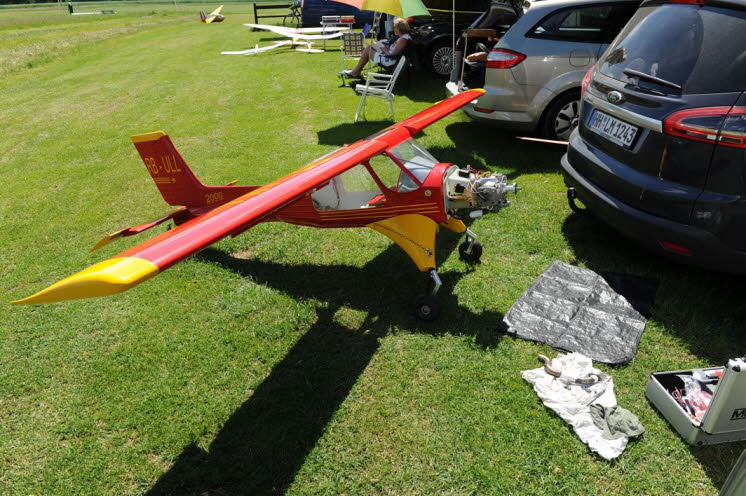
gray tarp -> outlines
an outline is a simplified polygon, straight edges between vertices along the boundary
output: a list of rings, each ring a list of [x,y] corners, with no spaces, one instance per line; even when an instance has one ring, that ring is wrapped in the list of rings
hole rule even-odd
[[[613,290],[602,276],[592,271],[555,261],[539,276],[509,310],[503,320],[501,330],[515,336],[544,343],[558,349],[581,353],[596,361],[613,364],[629,363],[634,356],[647,321],[624,297]]]

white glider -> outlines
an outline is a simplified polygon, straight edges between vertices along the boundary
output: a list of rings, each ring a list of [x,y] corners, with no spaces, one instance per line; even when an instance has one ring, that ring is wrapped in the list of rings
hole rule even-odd
[[[322,53],[324,50],[314,49],[312,47],[312,42],[299,42],[295,40],[288,40],[286,41],[281,41],[269,46],[259,47],[257,44],[255,48],[241,51],[224,51],[220,54],[227,55],[252,55],[265,52],[277,48],[284,46],[291,46],[291,48],[298,44],[305,48],[296,48],[296,51],[311,53]]]
[[[258,29],[271,31],[275,33],[289,38],[305,40],[321,40],[338,38],[342,36],[342,31],[347,31],[350,27],[332,27],[310,28],[290,28],[272,25],[254,24],[244,24],[244,26],[250,27]]]

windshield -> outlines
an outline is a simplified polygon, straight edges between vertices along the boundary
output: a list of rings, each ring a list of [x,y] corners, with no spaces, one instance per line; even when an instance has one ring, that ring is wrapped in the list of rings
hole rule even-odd
[[[418,143],[414,139],[410,139],[389,150],[389,153],[398,161],[422,184],[431,170],[438,162],[435,158],[431,155]],[[399,187],[399,191],[403,192],[416,190],[419,186],[409,176],[402,174]]]

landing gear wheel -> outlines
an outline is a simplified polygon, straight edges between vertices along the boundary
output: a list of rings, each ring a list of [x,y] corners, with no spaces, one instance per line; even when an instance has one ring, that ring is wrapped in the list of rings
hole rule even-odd
[[[467,239],[460,243],[458,248],[460,257],[463,261],[470,263],[476,263],[480,260],[482,253],[482,246],[480,242],[475,240],[471,242]],[[471,251],[468,250],[471,243]]]
[[[567,141],[571,133],[578,126],[578,121],[580,102],[580,93],[571,92],[560,97],[551,104],[546,111],[541,124],[542,135],[547,139],[554,140]]]
[[[439,316],[440,310],[440,305],[434,295],[420,295],[415,300],[415,316],[418,320],[428,322],[435,320]]]

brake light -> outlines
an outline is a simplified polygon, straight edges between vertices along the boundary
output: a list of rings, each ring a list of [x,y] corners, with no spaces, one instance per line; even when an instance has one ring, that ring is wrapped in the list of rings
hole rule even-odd
[[[588,86],[592,78],[593,73],[595,69],[595,66],[592,66],[586,73],[582,81],[581,86],[581,99],[585,93]]]
[[[665,134],[690,140],[739,148],[746,148],[746,107],[708,107],[682,110],[672,114],[663,120],[663,129]]]
[[[746,107],[734,107],[729,113],[721,130],[718,140],[718,145],[740,148],[746,148]]]
[[[483,113],[489,114],[494,112],[496,110],[483,108],[478,107],[474,107],[474,110],[478,112]]]
[[[494,48],[488,56],[486,68],[503,69],[511,68],[517,65],[525,59],[526,55],[512,50],[501,48]]]
[[[668,251],[682,255],[691,256],[693,252],[690,249],[678,244],[666,241],[661,241],[660,243],[661,247]]]
[[[700,6],[706,5],[705,4],[705,0],[669,0],[669,3],[676,4],[701,5]]]
[[[407,24],[411,25],[414,20],[414,17],[411,17],[411,16],[406,19],[407,23]]]

